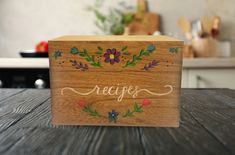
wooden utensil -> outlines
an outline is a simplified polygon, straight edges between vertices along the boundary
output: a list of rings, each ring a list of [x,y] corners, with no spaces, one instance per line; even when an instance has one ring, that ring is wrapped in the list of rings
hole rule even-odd
[[[147,2],[146,0],[138,0],[137,3],[137,11],[134,15],[134,19],[128,26],[129,31],[129,35],[152,35],[154,32],[159,31],[159,15],[155,13],[149,12],[148,13]]]
[[[194,53],[192,45],[184,45],[183,48],[183,57],[186,58],[194,58]]]
[[[211,33],[212,27],[212,19],[208,18],[210,17],[204,16],[201,18],[202,28],[203,32],[209,34]]]
[[[186,38],[189,40],[193,39],[192,38],[191,30],[192,30],[190,21],[185,17],[180,17],[178,21],[178,25],[180,26],[182,30],[185,34]]]
[[[219,29],[221,21],[221,18],[218,16],[214,16],[212,21],[212,25],[211,34],[213,38],[216,38],[219,34]]]
[[[178,21],[178,23],[181,28],[183,32],[188,33],[186,32],[191,32],[191,24],[189,20],[185,17],[180,17]]]
[[[148,11],[147,4],[146,0],[138,0],[137,5],[137,12],[140,13],[146,13]]]
[[[201,38],[193,39],[192,42],[192,46],[195,52],[195,56],[198,57],[215,57],[216,55],[216,40],[214,38],[210,37],[205,37],[207,38]]]

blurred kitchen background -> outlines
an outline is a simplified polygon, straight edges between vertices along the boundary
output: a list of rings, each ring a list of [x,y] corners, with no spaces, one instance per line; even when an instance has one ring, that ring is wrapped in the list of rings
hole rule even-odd
[[[47,40],[63,35],[100,35],[104,34],[109,35],[113,34],[118,35],[167,35],[179,38],[185,41],[183,66],[182,83],[182,88],[228,88],[235,89],[235,0],[165,0],[63,0],[0,0],[0,87],[7,88],[49,88],[49,65],[47,55],[48,46]]]

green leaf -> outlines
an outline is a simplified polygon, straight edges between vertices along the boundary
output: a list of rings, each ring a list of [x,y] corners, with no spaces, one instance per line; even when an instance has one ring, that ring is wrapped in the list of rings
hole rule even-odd
[[[142,50],[140,52],[139,56],[143,56],[145,52],[142,48]]]
[[[134,105],[134,110],[136,111],[138,108],[138,104],[136,102]]]
[[[87,55],[88,53],[86,49],[84,49],[84,54]]]
[[[141,109],[141,105],[140,107],[136,102],[134,106],[134,111],[137,112],[143,112],[142,107]]]
[[[83,111],[86,112],[90,112],[88,111],[90,110],[87,106],[83,108]]]
[[[97,48],[98,50],[103,51],[103,50],[99,45]]]
[[[88,112],[88,110],[87,109],[83,109],[84,112]]]
[[[95,62],[91,63],[91,65],[97,67],[101,67],[100,62]]]
[[[62,56],[62,53],[61,55],[62,51],[61,53],[59,50],[55,52],[54,55],[53,55],[56,60]]]
[[[106,19],[106,17],[97,10],[95,9],[94,11],[96,16],[100,22],[101,21],[103,24]]]
[[[132,112],[128,109],[124,116],[125,117],[133,117],[134,116]]]
[[[91,62],[93,60],[89,57],[88,57],[85,59],[89,62]]]
[[[87,55],[83,52],[79,54],[81,57],[85,57]]]
[[[128,14],[123,14],[123,21],[125,25],[127,25],[131,23],[134,19],[134,17],[133,13],[126,13]]]
[[[138,60],[138,61],[143,59],[141,57],[137,57],[136,60]]]
[[[133,60],[136,61],[137,60],[137,56],[135,55],[133,55]]]
[[[102,51],[98,51],[94,54],[101,55],[104,53]]]
[[[132,62],[128,60],[126,63],[126,64],[130,65]]]
[[[89,114],[92,116],[99,116],[98,112],[96,110],[94,111],[93,111]]]
[[[95,57],[96,56],[92,55],[91,60],[94,61]]]
[[[87,59],[88,57],[92,62],[92,56],[87,55]]]
[[[127,64],[123,67],[131,66],[135,66],[136,64],[133,62],[128,60],[126,63]]]
[[[122,35],[124,33],[124,29],[125,29],[124,25],[117,24],[119,25],[115,25],[111,28],[111,32],[115,35]]]
[[[130,52],[126,51],[121,54],[125,55],[131,55]]]
[[[96,66],[96,63],[91,63],[92,66]]]
[[[144,56],[149,56],[150,54],[150,53],[146,51],[146,52],[143,53]]]
[[[124,51],[129,47],[127,46],[123,46],[122,49],[122,51]]]
[[[128,64],[133,67],[137,65],[134,63],[130,63],[132,64]]]
[[[80,53],[79,52],[77,48],[75,47],[71,48],[71,49],[70,53],[75,55],[76,54]]]

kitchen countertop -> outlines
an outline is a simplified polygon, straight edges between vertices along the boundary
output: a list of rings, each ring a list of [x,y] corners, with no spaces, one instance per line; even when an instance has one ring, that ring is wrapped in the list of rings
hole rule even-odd
[[[235,57],[230,57],[232,58],[200,58],[188,59],[184,59],[183,62],[183,68],[235,68]]]
[[[0,68],[49,68],[49,62],[48,58],[0,58]]]
[[[184,59],[183,62],[183,68],[226,68],[235,68],[235,57],[230,57],[232,58],[202,58],[188,59]],[[48,58],[0,58],[0,68],[49,68],[49,62]]]
[[[84,155],[95,154],[99,155],[108,154],[112,155],[125,154],[144,155],[142,154],[153,155],[159,154],[170,155],[174,154],[187,155],[204,155],[208,154],[219,155],[229,155],[235,154],[235,90],[225,89],[183,89],[181,97],[181,116],[179,128],[127,127],[71,126],[57,126],[51,124],[51,98],[49,89],[42,90],[32,89],[0,89],[0,155],[8,154],[12,155],[27,154],[54,154],[58,155],[63,154],[67,154],[71,155],[76,154]]]

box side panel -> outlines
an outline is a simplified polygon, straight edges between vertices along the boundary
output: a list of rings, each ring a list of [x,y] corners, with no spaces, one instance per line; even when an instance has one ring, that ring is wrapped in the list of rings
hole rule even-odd
[[[52,123],[54,123],[55,117],[55,112],[54,112],[55,110],[54,105],[56,104],[52,104],[56,102],[56,99],[54,83],[55,79],[54,81],[55,77],[54,79],[55,74],[52,72],[54,72],[53,67],[54,69],[53,62],[54,60],[58,58],[59,58],[59,54],[58,50],[55,50],[60,48],[60,44],[56,44],[54,41],[50,41],[48,42],[49,48],[48,54],[49,56],[49,67],[50,65],[49,70],[50,81],[51,95],[51,109],[52,119]],[[57,53],[58,56],[57,57],[55,53]]]
[[[183,42],[169,42],[143,41],[139,42],[127,41],[122,42],[120,41],[109,42],[95,41],[77,41],[69,42],[57,41],[49,43],[50,53],[50,65],[52,93],[52,104],[53,124],[60,124],[96,125],[129,126],[168,126],[177,127],[179,123],[180,82],[182,67],[182,55],[181,50]]]

